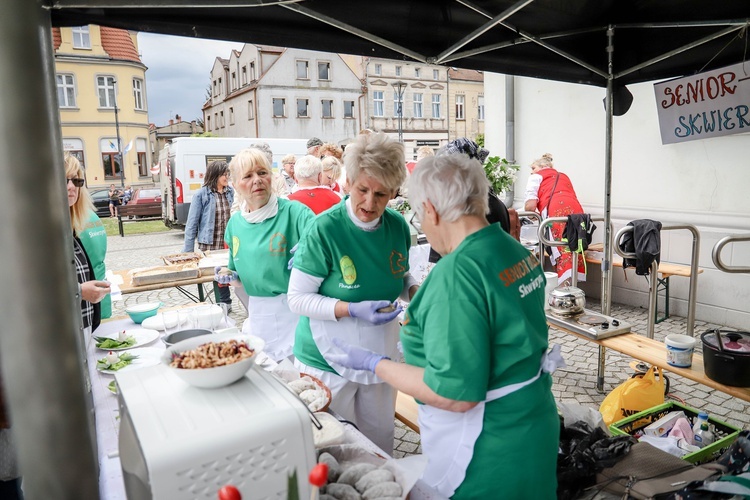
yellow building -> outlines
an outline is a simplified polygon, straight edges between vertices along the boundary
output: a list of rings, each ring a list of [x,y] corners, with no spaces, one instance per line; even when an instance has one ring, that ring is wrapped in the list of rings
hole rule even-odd
[[[90,25],[70,28],[53,28],[57,90],[64,149],[77,156],[83,164],[89,189],[111,185],[128,185],[151,184],[149,134],[145,78],[146,66],[141,62],[138,51],[136,33],[120,29]],[[122,169],[117,147],[118,127],[122,150],[124,169]]]
[[[448,108],[449,116],[449,136],[451,140],[460,137],[466,137],[475,141],[480,134],[484,134],[484,75],[481,71],[450,68],[448,72],[449,86],[449,104]]]

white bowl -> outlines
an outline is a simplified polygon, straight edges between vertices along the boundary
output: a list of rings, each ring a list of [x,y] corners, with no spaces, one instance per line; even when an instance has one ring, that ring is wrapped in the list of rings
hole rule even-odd
[[[257,355],[263,350],[265,343],[261,338],[250,335],[231,333],[207,335],[190,338],[168,347],[161,359],[162,363],[173,373],[190,385],[202,388],[219,388],[230,384],[242,378],[249,369],[254,365]],[[254,350],[254,355],[232,364],[210,368],[200,369],[190,369],[174,368],[170,366],[173,356],[198,347],[209,342],[220,342],[227,341],[232,339],[245,342]]]
[[[220,325],[224,317],[223,311],[220,306],[214,304],[212,305],[200,306],[195,308],[191,313],[191,317],[196,328],[209,329],[214,329]]]

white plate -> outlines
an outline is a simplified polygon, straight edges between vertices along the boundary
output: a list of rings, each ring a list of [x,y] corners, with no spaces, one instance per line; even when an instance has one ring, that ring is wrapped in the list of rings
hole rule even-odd
[[[144,328],[162,331],[164,331],[168,328],[173,328],[183,323],[188,319],[186,315],[177,314],[175,319],[171,320],[176,322],[172,324],[169,322],[165,325],[163,318],[163,313],[157,313],[156,315],[145,319],[143,321],[141,324]]]
[[[136,343],[132,346],[128,347],[112,348],[109,349],[97,348],[104,351],[120,351],[144,346],[159,338],[160,335],[158,331],[152,329],[142,328],[135,328],[133,329],[126,329],[126,335],[135,337]],[[108,335],[102,335],[99,337],[105,337],[113,339],[118,339],[119,331]]]
[[[103,370],[97,369],[100,373],[112,375],[128,371],[136,370],[142,368],[159,364],[161,356],[164,352],[164,349],[156,348],[142,348],[129,351],[130,355],[139,356],[128,365],[116,371],[108,370]],[[104,356],[95,358],[98,360],[103,358]]]

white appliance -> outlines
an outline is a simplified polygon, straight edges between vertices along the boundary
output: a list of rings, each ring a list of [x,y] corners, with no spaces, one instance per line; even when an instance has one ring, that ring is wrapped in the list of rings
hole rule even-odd
[[[316,463],[310,416],[303,403],[272,375],[255,366],[237,383],[219,389],[202,389],[190,386],[177,377],[165,366],[159,365],[116,375],[120,413],[119,451],[128,499],[141,500],[216,499],[221,486],[232,484],[240,490],[243,500],[258,499],[287,499],[288,476],[297,471],[300,499],[309,497],[308,473]]]

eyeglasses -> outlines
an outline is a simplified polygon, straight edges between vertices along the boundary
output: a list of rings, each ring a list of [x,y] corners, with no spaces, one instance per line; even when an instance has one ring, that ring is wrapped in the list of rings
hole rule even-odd
[[[74,186],[79,188],[83,186],[85,182],[85,179],[79,178],[70,178],[66,179],[66,186],[68,182],[72,182]]]

